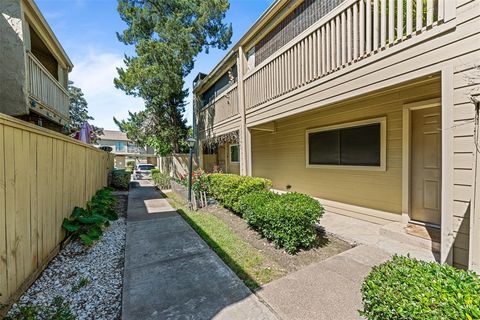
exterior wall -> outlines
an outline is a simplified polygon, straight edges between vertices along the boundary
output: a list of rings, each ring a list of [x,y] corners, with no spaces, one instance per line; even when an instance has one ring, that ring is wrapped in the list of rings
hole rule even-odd
[[[318,109],[303,114],[290,117],[276,121],[276,129],[274,133],[252,131],[252,145],[253,175],[272,179],[274,189],[287,190],[287,185],[291,186],[290,190],[309,194],[319,198],[364,207],[396,214],[399,221],[402,210],[402,112],[404,104],[439,97],[441,89],[438,78],[423,85],[415,85],[370,97],[357,98],[344,103]],[[306,168],[306,130],[314,128],[380,117],[387,117],[387,171],[311,168]],[[339,213],[361,217],[368,220],[377,222],[379,219],[353,212],[342,212],[340,209]]]
[[[6,304],[17,298],[23,290],[27,289],[57,252],[66,234],[61,227],[64,218],[69,216],[75,206],[84,207],[98,189],[107,186],[107,177],[113,166],[113,155],[68,137],[5,115],[0,115],[0,235],[0,304]]]
[[[478,72],[474,67],[480,60],[480,2],[474,0],[436,1],[442,8],[442,22],[412,33],[409,37],[391,38],[386,26],[392,23],[392,18],[375,22],[382,32],[370,32],[375,43],[374,50],[362,54],[358,50],[357,34],[351,24],[352,11],[355,25],[355,10],[359,9],[358,4],[371,4],[371,2],[345,1],[338,8],[352,5],[346,15],[338,16],[337,10],[328,16],[337,18],[328,21],[329,25],[322,25],[328,19],[319,22],[322,26],[321,35],[312,33],[317,26],[308,29],[254,69],[243,74],[239,73],[239,101],[245,98],[245,103],[239,102],[239,116],[214,125],[207,131],[213,134],[241,129],[241,137],[246,128],[251,130],[254,140],[256,135],[264,135],[268,133],[257,133],[251,128],[277,121],[281,123],[286,118],[390,88],[418,79],[441,76],[442,122],[442,144],[444,164],[442,175],[443,182],[442,195],[442,262],[448,262],[460,267],[469,267],[470,207],[474,195],[473,180],[474,174],[473,163],[476,150],[473,137],[474,131],[475,108],[468,95],[480,91]],[[237,46],[241,61],[243,46],[249,47],[248,41],[255,41],[257,34],[245,36]],[[325,49],[321,47],[324,43],[332,55],[327,62],[335,66],[323,67]],[[270,154],[271,159],[277,161],[282,157],[294,157],[290,154]],[[352,47],[360,57],[349,60]],[[254,171],[257,164],[254,145],[252,162]],[[344,26],[351,38],[345,43]],[[317,73],[322,59],[322,74]],[[315,48],[319,48],[322,56],[315,54]],[[335,47],[328,41],[336,38]],[[244,144],[248,147],[248,133]],[[318,47],[310,43],[321,43]],[[287,52],[287,57],[279,57]],[[265,138],[264,145],[269,143]],[[260,30],[255,26],[253,30]]]
[[[2,0],[0,3],[0,33],[1,37],[0,50],[0,112],[11,115],[20,115],[28,113],[28,108],[25,89],[25,80],[26,76],[25,69],[25,61],[24,34],[23,15],[21,5],[19,0]]]

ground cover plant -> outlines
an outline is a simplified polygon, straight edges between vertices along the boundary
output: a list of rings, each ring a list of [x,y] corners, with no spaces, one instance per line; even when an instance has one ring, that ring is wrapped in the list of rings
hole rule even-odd
[[[5,318],[5,320],[74,320],[75,318],[70,309],[70,306],[66,303],[64,301],[62,297],[58,296],[59,297],[54,298],[52,303],[48,306],[34,305],[21,304],[8,315]]]
[[[370,320],[394,320],[407,319],[411,320],[438,319],[480,319],[480,278],[475,272],[460,270],[448,265],[443,265],[433,262],[423,262],[409,257],[395,256],[391,260],[373,268],[371,272],[366,278],[362,286],[363,308],[360,314]]]
[[[110,222],[118,219],[118,216],[115,210],[115,199],[110,188],[103,188],[98,191],[87,204],[86,208],[75,207],[70,217],[64,219],[62,226],[68,233],[68,235],[75,239],[79,239],[86,245],[90,245],[97,240],[103,235],[103,229],[109,226]]]

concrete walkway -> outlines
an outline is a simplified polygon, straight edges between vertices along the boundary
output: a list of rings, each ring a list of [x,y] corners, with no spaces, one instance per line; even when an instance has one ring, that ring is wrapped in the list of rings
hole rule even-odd
[[[239,278],[231,271],[197,234],[174,210],[149,181],[134,181],[131,186],[129,197],[125,259],[122,320],[151,319],[223,319],[236,320],[259,319],[272,320],[276,319],[272,312],[252,294]]]
[[[370,271],[372,267],[386,261],[395,253],[404,255],[409,254],[414,258],[430,261],[434,261],[437,255],[423,245],[420,240],[407,238],[394,232],[391,228],[364,221],[326,212],[319,223],[326,231],[358,246],[318,263],[311,264],[305,268],[266,285],[256,294],[263,300],[283,319],[316,319],[320,320],[355,319],[362,319],[357,312],[362,308],[361,291],[360,291],[364,278]]]

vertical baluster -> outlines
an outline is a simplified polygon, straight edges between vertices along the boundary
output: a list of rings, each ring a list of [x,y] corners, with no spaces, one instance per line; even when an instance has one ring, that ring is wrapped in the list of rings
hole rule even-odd
[[[366,53],[370,53],[372,50],[372,13],[371,2],[370,0],[366,0]]]
[[[300,55],[301,63],[302,66],[300,70],[300,86],[304,85],[306,77],[306,55],[307,47],[306,39],[302,40],[304,41],[301,41],[300,51]]]
[[[359,4],[360,8],[359,29],[359,56],[361,57],[364,55],[365,51],[365,4],[364,0],[360,0]]]
[[[332,55],[331,40],[331,22],[327,23],[325,31],[326,45],[326,49],[325,60],[326,66],[325,73],[329,72],[331,69],[331,59]]]
[[[293,78],[292,79],[293,83],[292,84],[292,89],[294,89],[297,87],[298,79],[297,72],[300,68],[299,64],[298,63],[297,53],[298,49],[297,50],[298,46],[296,44],[293,48],[293,58],[294,62],[293,66],[295,66],[292,70],[293,74]]]
[[[280,80],[279,85],[280,83],[279,90],[279,94],[283,94],[285,91],[285,77],[284,73],[285,69],[285,65],[284,60],[285,60],[286,52],[285,52],[280,56],[279,65],[279,72]]]
[[[327,53],[326,32],[326,27],[328,26],[328,22],[325,26],[322,26],[321,31],[321,48],[320,46],[321,52],[321,69],[320,76],[324,76],[322,75],[326,73],[326,57]]]
[[[395,33],[395,0],[389,0],[389,15],[388,19],[389,23],[388,27],[389,39],[389,44],[392,45],[394,41]]]
[[[403,38],[403,0],[397,0],[397,39],[399,40]]]
[[[413,31],[413,5],[412,1],[414,0],[406,0],[407,3],[406,8],[406,17],[407,15],[406,22],[406,29],[407,35],[411,35],[411,34]]]
[[[387,11],[386,4],[388,0],[380,0],[381,2],[381,47],[385,47],[386,46],[387,34],[387,25],[386,20],[387,22]]]
[[[380,0],[374,0],[373,7],[373,50],[375,50],[378,48],[379,42],[379,6],[378,1]]]
[[[353,46],[352,39],[352,23],[353,25],[352,18],[352,7],[349,7],[347,10],[347,49],[346,62],[349,63],[352,59],[352,44]]]
[[[358,42],[359,34],[359,22],[358,3],[353,4],[353,59],[357,59],[359,55],[359,40]]]
[[[336,35],[335,39],[336,47],[336,68],[338,68],[341,66],[342,60],[341,62],[342,50],[342,46],[341,27],[341,20],[340,16],[337,16],[336,19]]]
[[[313,33],[312,52],[312,76],[312,80],[317,78],[318,74],[319,62],[319,56],[318,45],[319,41],[318,37],[319,35],[320,29],[318,29]]]
[[[419,31],[422,29],[423,25],[423,0],[417,0],[416,3],[416,30]]]
[[[444,17],[445,4],[444,2],[448,0],[437,0],[437,21],[443,21]]]
[[[347,36],[346,32],[347,24],[347,18],[346,13],[344,10],[341,15],[341,61],[341,65],[345,65],[347,58]]]
[[[432,0],[427,0],[427,26],[429,26],[433,24],[434,12],[434,1]]]
[[[283,56],[283,54],[277,58],[277,70],[276,89],[276,96],[279,96],[281,93],[281,85],[282,77],[281,73],[282,67],[281,63]]]

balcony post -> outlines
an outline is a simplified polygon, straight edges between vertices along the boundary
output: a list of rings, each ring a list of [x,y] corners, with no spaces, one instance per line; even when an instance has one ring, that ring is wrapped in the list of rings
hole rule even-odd
[[[246,130],[247,132],[246,124],[245,103],[244,80],[244,75],[246,71],[246,60],[244,51],[241,45],[238,50],[237,62],[238,78],[237,82],[238,84],[238,109],[240,116],[241,121],[239,129],[240,161],[240,175],[248,175],[249,171],[250,164],[248,160],[250,151],[248,146],[247,137]]]

